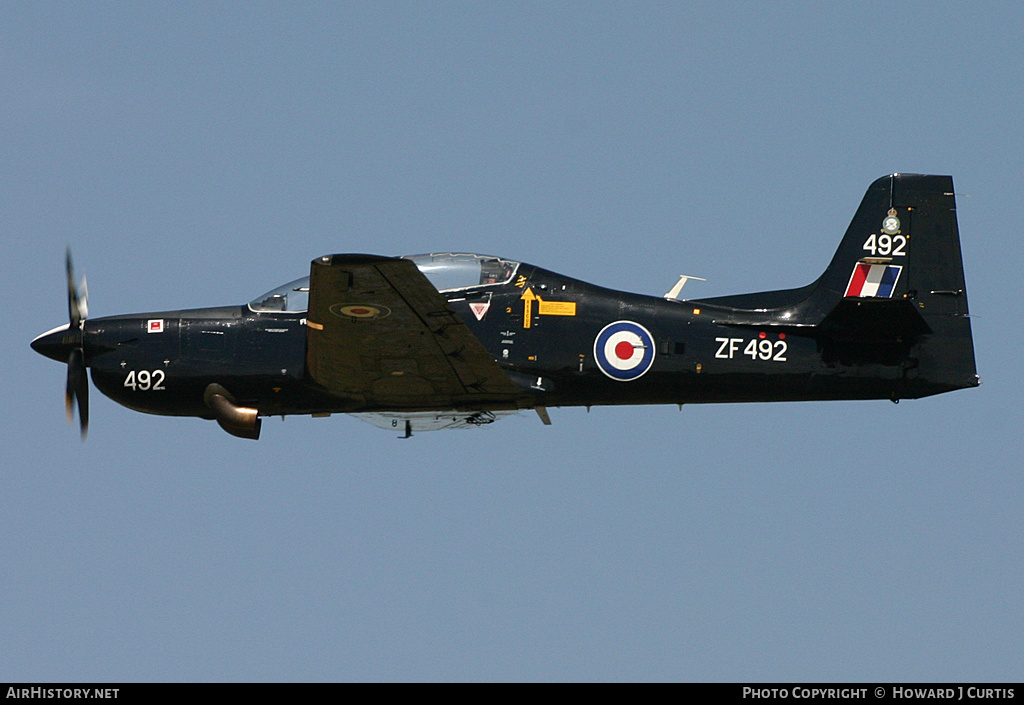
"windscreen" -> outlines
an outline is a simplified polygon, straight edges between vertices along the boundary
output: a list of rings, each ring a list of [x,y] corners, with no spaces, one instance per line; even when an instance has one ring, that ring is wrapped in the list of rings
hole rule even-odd
[[[249,308],[256,312],[301,312],[308,309],[309,277],[304,277],[278,287],[258,297],[249,303]]]

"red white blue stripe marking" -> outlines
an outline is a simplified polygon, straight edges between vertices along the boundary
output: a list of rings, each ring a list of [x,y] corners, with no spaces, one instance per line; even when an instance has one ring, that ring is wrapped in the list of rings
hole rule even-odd
[[[632,381],[644,375],[652,366],[655,356],[655,346],[653,338],[649,331],[642,326],[631,321],[617,321],[604,327],[595,338],[594,349],[594,356],[600,370],[609,377],[618,381]]]
[[[855,267],[845,294],[846,297],[862,297],[891,298],[902,269],[902,266],[887,264],[877,264],[857,263]]]

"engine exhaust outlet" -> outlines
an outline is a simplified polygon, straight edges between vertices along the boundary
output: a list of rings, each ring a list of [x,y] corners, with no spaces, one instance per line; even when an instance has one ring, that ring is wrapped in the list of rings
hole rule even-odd
[[[259,438],[262,420],[258,416],[258,410],[254,408],[239,406],[235,403],[235,399],[225,388],[218,384],[212,383],[204,390],[204,402],[213,412],[216,420],[223,430],[232,435],[237,437],[255,440]]]

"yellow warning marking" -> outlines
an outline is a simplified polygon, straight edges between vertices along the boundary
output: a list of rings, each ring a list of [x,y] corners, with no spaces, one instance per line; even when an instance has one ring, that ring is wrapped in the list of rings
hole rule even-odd
[[[523,325],[524,329],[529,329],[532,325],[532,313],[533,303],[536,298],[532,291],[532,288],[527,288],[521,297],[524,302],[524,310]]]
[[[545,301],[538,297],[538,315],[545,315],[568,316],[575,316],[577,303],[575,302],[549,301]]]
[[[537,315],[570,316],[576,316],[577,308],[577,302],[571,301],[546,301],[534,293],[531,288],[527,288],[521,297],[524,302],[524,328],[532,328],[533,302],[537,301]]]

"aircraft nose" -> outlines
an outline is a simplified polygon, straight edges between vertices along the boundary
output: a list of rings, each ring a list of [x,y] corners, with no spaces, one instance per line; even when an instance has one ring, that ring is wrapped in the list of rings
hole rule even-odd
[[[80,331],[71,332],[69,324],[65,324],[38,336],[30,344],[35,351],[47,357],[60,362],[67,362],[69,355],[74,348],[81,347]]]

